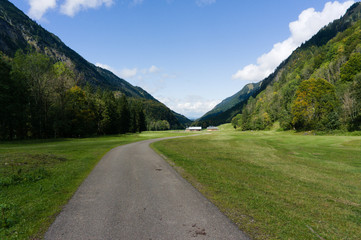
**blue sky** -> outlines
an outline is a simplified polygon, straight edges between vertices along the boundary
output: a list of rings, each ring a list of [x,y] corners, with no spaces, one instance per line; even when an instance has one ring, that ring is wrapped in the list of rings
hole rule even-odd
[[[132,84],[143,88],[172,109],[191,118],[198,118],[222,100],[236,93],[247,83],[260,81],[266,76],[299,45],[317,32],[321,27],[344,14],[346,10],[354,1],[300,0],[278,0],[274,1],[264,0],[253,1],[247,0],[9,0],[49,31],[60,37],[62,41],[90,62],[111,70]]]

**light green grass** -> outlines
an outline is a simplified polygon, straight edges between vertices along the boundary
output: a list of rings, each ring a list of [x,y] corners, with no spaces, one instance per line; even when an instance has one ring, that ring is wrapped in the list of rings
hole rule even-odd
[[[188,179],[240,227],[244,231],[255,239],[360,239],[361,233],[361,136],[318,136],[297,134],[289,132],[246,132],[234,131],[228,126],[222,126],[220,132],[189,138],[180,138],[154,143],[153,146],[175,164],[184,177]]]
[[[70,198],[81,183],[105,153],[117,146],[137,141],[156,138],[174,136],[185,135],[181,132],[169,132],[147,132],[140,134],[135,134],[79,139],[43,140],[0,143],[0,239],[30,239],[41,238],[63,206]]]

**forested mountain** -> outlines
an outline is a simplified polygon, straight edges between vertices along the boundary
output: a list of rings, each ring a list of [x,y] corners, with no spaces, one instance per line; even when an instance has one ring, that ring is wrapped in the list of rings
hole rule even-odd
[[[233,107],[226,111],[205,119],[210,123],[222,123],[231,121],[235,127],[240,127],[245,130],[250,129],[268,129],[278,122],[283,129],[316,130],[340,129],[361,130],[361,3],[359,2],[351,6],[343,17],[327,25],[308,41],[293,52],[291,56],[287,59],[268,77],[259,83],[259,88],[253,92],[251,96],[247,95],[236,104],[232,103]]]
[[[227,98],[217,105],[210,111],[205,114],[201,118],[194,122],[194,126],[200,123],[205,123],[204,127],[205,126],[214,125],[218,125],[226,121],[230,121],[234,115],[238,113],[239,104],[244,102],[251,96],[261,88],[262,82],[257,83],[251,83],[247,84],[244,88],[232,96]]]
[[[53,62],[62,62],[73,71],[75,75],[76,85],[82,87],[89,85],[94,89],[110,90],[116,93],[121,93],[130,98],[135,98],[141,101],[148,119],[155,121],[166,120],[170,124],[172,128],[183,127],[183,123],[188,123],[191,121],[179,114],[175,114],[163,104],[158,101],[152,96],[140,87],[133,86],[125,80],[121,79],[109,71],[98,67],[87,61],[77,53],[64,44],[57,36],[49,32],[33,21],[11,3],[6,0],[0,0],[0,52],[10,60],[15,57],[15,53],[20,49],[25,52],[34,51],[44,54],[51,58]],[[160,115],[154,114],[156,111]]]

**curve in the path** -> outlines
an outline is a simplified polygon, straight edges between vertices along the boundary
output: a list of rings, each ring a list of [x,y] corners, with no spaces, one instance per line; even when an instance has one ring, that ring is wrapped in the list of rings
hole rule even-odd
[[[249,239],[236,226],[190,184],[186,181],[156,153],[148,146],[151,142],[162,140],[158,139],[133,143],[115,148],[106,154],[83,183],[49,229],[45,235],[45,239],[53,240],[60,239],[68,240],[75,239],[117,239],[172,240],[177,239],[181,240],[190,239]]]

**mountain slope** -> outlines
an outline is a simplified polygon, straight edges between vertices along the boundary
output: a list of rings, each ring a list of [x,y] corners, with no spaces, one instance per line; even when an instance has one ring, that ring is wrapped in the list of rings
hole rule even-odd
[[[133,86],[124,80],[119,78],[109,71],[100,68],[90,63],[74,51],[68,47],[56,36],[43,28],[29,18],[12,4],[6,0],[0,2],[0,28],[2,29],[0,33],[0,51],[4,52],[7,56],[13,57],[15,53],[18,49],[26,49],[29,45],[37,50],[45,53],[56,60],[71,63],[73,64],[76,71],[80,73],[84,74],[84,78],[80,80],[80,84],[90,83],[91,85],[123,92],[126,96],[145,98],[155,100],[152,96],[141,89]]]
[[[244,102],[246,100],[261,88],[262,82],[258,83],[252,83],[248,84],[241,90],[232,96],[228,98],[227,98],[217,105],[210,111],[208,112],[199,119],[196,121],[201,122],[208,121],[209,125],[218,125],[225,121],[232,116],[233,108],[235,108],[240,102]]]
[[[358,71],[353,74],[352,79],[348,82],[342,81],[341,76],[341,70],[354,54],[361,52],[360,24],[361,18],[361,5],[359,2],[351,6],[343,17],[331,23],[323,28],[308,41],[293,52],[290,57],[283,62],[270,76],[258,83],[261,86],[251,94],[248,94],[247,87],[230,99],[237,100],[230,104],[228,98],[223,102],[228,103],[229,109],[225,112],[220,111],[212,116],[204,116],[200,119],[200,123],[205,121],[218,124],[230,122],[232,118],[239,113],[243,113],[244,129],[261,129],[269,127],[275,122],[279,121],[283,128],[293,128],[292,104],[295,99],[298,88],[302,82],[311,78],[321,78],[325,79],[335,87],[337,96],[339,100],[339,109],[335,114],[342,115],[347,114],[341,110],[345,108],[343,101],[345,93],[349,92],[353,97],[352,85],[357,85],[354,78]],[[343,123],[346,120],[339,116],[338,122]],[[246,95],[241,96],[242,91]]]
[[[127,96],[137,98],[154,101],[157,108],[163,111],[170,111],[164,104],[160,103],[151,95],[141,88],[132,85],[123,79],[118,77],[109,71],[96,66],[90,63],[73,50],[67,46],[56,36],[43,28],[27,16],[7,0],[0,0],[0,51],[12,58],[18,49],[26,49],[30,47],[36,50],[46,54],[57,61],[61,61],[66,63],[74,69],[78,76],[78,85],[82,86],[88,84],[92,86],[121,92]],[[180,117],[170,113],[171,119],[155,119],[158,120],[169,120],[177,125],[182,125],[178,120],[184,121],[184,116]]]

